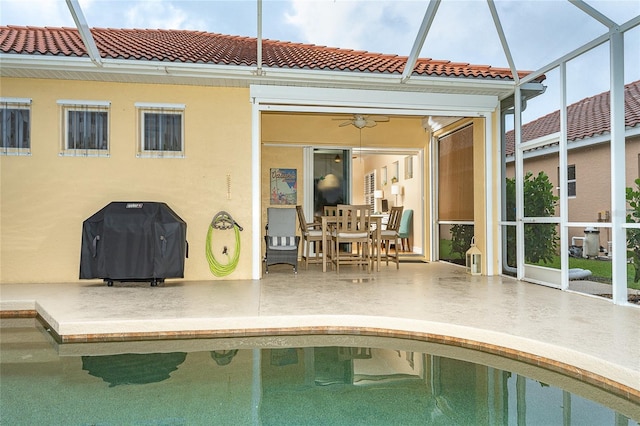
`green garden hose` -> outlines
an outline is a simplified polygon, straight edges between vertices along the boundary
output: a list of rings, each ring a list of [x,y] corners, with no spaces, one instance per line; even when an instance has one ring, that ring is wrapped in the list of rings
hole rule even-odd
[[[243,228],[236,222],[231,217],[228,213],[222,211],[215,215],[208,229],[206,240],[206,255],[210,270],[215,276],[222,277],[228,275],[234,271],[238,265],[240,254],[240,232]],[[233,255],[229,260],[229,255],[226,249],[222,253],[228,257],[228,262],[224,264],[218,261],[215,257],[211,249],[212,237],[212,233],[214,229],[226,230],[227,229],[234,229],[235,235],[235,246],[233,251]]]

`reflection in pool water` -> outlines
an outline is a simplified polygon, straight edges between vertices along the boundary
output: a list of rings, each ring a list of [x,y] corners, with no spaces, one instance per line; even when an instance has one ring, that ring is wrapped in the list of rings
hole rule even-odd
[[[275,425],[298,424],[339,424],[530,425],[637,425],[640,418],[640,406],[587,384],[522,363],[468,350],[421,342],[357,336],[307,336],[57,345],[30,320],[3,320],[0,341],[2,424],[80,424],[205,425],[225,423]]]
[[[159,382],[168,379],[173,371],[177,370],[178,366],[185,361],[187,354],[182,352],[175,352],[173,353],[123,354],[96,356],[82,356],[82,369],[87,371],[90,375],[101,378],[111,386],[127,384],[143,384]]]

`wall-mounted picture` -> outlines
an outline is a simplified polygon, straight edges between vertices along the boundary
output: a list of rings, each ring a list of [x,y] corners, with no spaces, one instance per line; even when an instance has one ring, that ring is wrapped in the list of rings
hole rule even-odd
[[[297,169],[271,168],[270,171],[270,205],[297,205]]]

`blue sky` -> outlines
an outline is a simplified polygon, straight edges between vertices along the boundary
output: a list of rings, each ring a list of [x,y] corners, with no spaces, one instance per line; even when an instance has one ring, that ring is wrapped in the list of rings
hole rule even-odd
[[[402,55],[408,55],[427,7],[427,1],[263,0],[263,38]],[[256,2],[249,0],[217,1],[207,0],[79,0],[90,27],[188,29],[255,37],[257,31]],[[495,4],[517,68],[534,71],[607,31],[605,27],[565,0],[496,0]],[[420,55],[424,57],[500,67],[507,67],[508,63],[500,44],[486,1],[482,0],[443,0]],[[61,26],[74,27],[74,23],[64,0],[0,0],[0,25]],[[569,65],[569,103],[608,90],[608,48],[604,46]],[[620,24],[640,14],[640,0],[587,0],[588,4]],[[636,27],[625,36],[626,63],[625,82],[640,80],[640,27]],[[551,72],[548,81],[549,85],[557,85]],[[544,98],[555,96],[552,89]]]

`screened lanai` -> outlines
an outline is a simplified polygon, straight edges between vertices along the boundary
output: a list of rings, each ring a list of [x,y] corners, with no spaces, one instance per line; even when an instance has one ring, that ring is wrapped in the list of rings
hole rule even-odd
[[[440,177],[430,181],[430,199],[424,209],[436,213],[426,220],[431,222],[431,249],[426,254],[428,261],[442,260],[442,243],[448,230],[485,227],[486,268],[488,274],[503,273],[516,276],[521,279],[566,290],[592,292],[578,280],[586,279],[611,285],[611,296],[604,287],[597,287],[617,303],[627,303],[628,289],[638,288],[626,248],[633,249],[637,226],[626,197],[626,187],[634,187],[639,172],[638,122],[629,117],[637,113],[636,101],[630,101],[625,109],[624,99],[634,97],[631,84],[639,79],[636,70],[640,18],[634,5],[622,4],[631,15],[617,15],[615,10],[606,11],[607,5],[583,2],[553,2],[554,13],[571,9],[575,18],[556,23],[552,13],[546,14],[538,24],[537,31],[526,33],[526,20],[505,21],[505,3],[488,1],[470,5],[482,16],[481,7],[491,19],[478,25],[474,33],[483,40],[479,44],[501,51],[504,62],[491,62],[494,66],[504,63],[516,76],[512,93],[501,95],[501,121],[498,129],[502,135],[501,164],[492,164],[488,156],[486,166],[494,171],[486,174],[486,222],[480,225],[472,214],[466,217],[457,210],[450,217],[441,209],[444,203],[461,203],[436,194],[445,192],[444,181],[453,178],[440,172],[444,159],[438,152],[440,137],[436,134],[441,122],[452,122],[464,114],[428,114],[433,147],[424,169]],[[429,37],[439,17],[453,28],[461,28],[449,19],[446,3],[430,2],[426,8],[398,85],[411,84],[413,61],[418,57],[430,57],[434,49]],[[569,106],[594,98],[605,93],[612,108],[600,114],[589,113],[587,108],[571,115],[567,113]],[[534,123],[551,114],[559,115],[553,127],[532,137],[523,137],[523,126]],[[527,43],[545,43],[546,53],[557,56],[535,58],[540,62],[526,61]],[[479,185],[477,178],[453,180],[459,188]],[[591,132],[581,133],[575,130],[596,121],[602,124]],[[558,34],[580,34],[580,41],[572,45],[569,39]],[[490,200],[496,194],[501,201],[495,212]],[[517,71],[525,68],[519,64],[526,64],[533,70],[520,76]],[[393,114],[390,109],[382,107],[374,112]],[[541,80],[543,89],[530,85]],[[522,2],[518,5],[535,8],[533,4]]]
[[[372,1],[282,2],[278,1],[232,2],[81,2],[69,0],[65,9],[56,9],[44,23],[24,12],[24,2],[2,2],[2,25],[77,26],[96,69],[108,69],[95,48],[89,28],[184,28],[256,38],[256,60],[249,76],[233,76],[251,85],[252,133],[252,170],[261,170],[265,147],[283,145],[278,133],[266,142],[261,135],[277,116],[293,121],[309,113],[327,121],[327,127],[358,113],[390,117],[390,123],[406,120],[422,132],[423,144],[375,139],[374,133],[353,132],[339,141],[322,141],[318,146],[350,150],[350,157],[370,153],[410,153],[417,158],[415,170],[421,173],[421,200],[416,209],[421,231],[413,237],[426,261],[448,260],[444,253],[454,239],[452,229],[480,237],[484,275],[506,274],[535,283],[612,298],[614,304],[627,304],[629,289],[638,289],[632,253],[640,226],[629,207],[626,190],[640,177],[640,111],[634,102],[624,102],[638,94],[633,83],[640,80],[640,5],[631,1],[554,1],[384,2]],[[387,74],[361,74],[358,69],[329,74],[323,69],[277,69],[267,66],[260,47],[264,40],[282,40],[398,56],[398,70]],[[444,186],[442,145],[471,122],[484,148],[475,153],[482,168],[455,181],[459,188],[474,187],[473,196],[484,200],[473,214],[445,212],[441,207],[451,201]],[[417,73],[418,58],[431,58],[445,66],[457,63],[469,64],[488,73],[501,69],[511,72],[512,80],[487,77],[481,83],[458,75],[439,77],[437,68],[429,77]],[[264,228],[261,175],[252,176],[251,205],[253,230]],[[261,277],[261,233],[252,233],[252,277]],[[195,68],[166,70],[183,78],[206,79],[211,70]],[[525,133],[522,129],[551,115],[558,118],[539,132]],[[585,274],[589,282],[610,286],[604,290],[585,289],[573,274]],[[573,104],[586,106],[576,115],[568,113]],[[588,131],[576,131],[594,122],[601,124]],[[498,115],[494,104],[487,103],[488,96],[498,100]],[[313,143],[304,140],[295,146],[314,147]],[[595,102],[603,93],[607,99],[601,104]],[[310,209],[310,198],[301,202]],[[109,5],[109,14],[99,8]],[[535,196],[542,187],[545,196]]]

